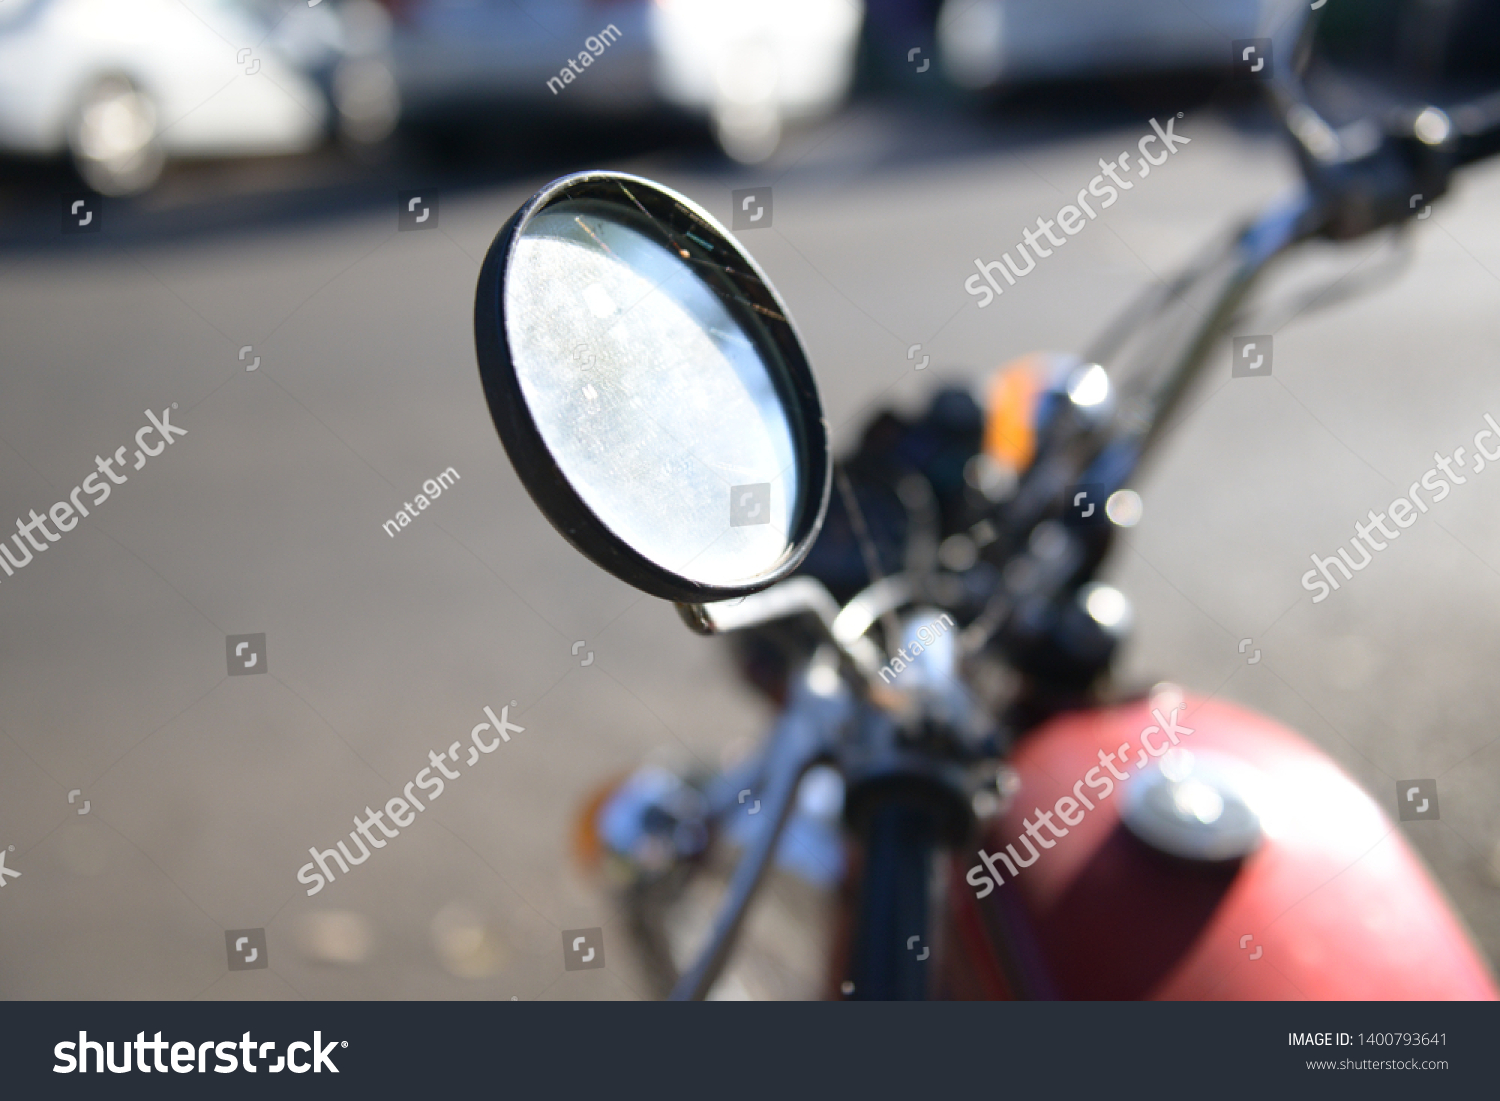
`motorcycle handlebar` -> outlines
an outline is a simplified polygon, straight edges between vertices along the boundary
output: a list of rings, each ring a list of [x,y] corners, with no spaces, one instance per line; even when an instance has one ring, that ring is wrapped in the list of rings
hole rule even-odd
[[[819,625],[825,638],[837,648],[842,658],[865,680],[872,678],[883,662],[878,649],[862,630],[852,631],[848,620],[840,622],[849,608],[841,608],[826,587],[816,578],[800,575],[735,601],[706,604],[676,604],[677,609],[685,624],[697,634],[710,635],[749,628],[780,619],[805,615],[812,617]]]

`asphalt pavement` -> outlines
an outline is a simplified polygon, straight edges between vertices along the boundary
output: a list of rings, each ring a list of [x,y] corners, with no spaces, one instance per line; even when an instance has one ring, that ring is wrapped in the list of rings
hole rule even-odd
[[[11,203],[0,249],[0,516],[45,514],[122,447],[111,494],[0,585],[0,849],[10,870],[0,894],[0,994],[7,998],[638,998],[646,993],[607,886],[574,859],[573,817],[597,787],[649,757],[713,765],[764,730],[770,710],[732,675],[724,645],[686,632],[673,609],[612,579],[571,550],[534,508],[494,436],[475,370],[471,322],[477,267],[501,222],[554,174],[599,163],[563,149],[552,164],[440,185],[431,226],[399,230],[396,193],[432,187],[388,165],[374,187],[217,195],[214,179],[136,204],[103,204],[98,232],[60,233],[61,195],[37,191]],[[1130,680],[1170,679],[1268,712],[1330,752],[1395,818],[1399,780],[1435,780],[1441,817],[1402,824],[1493,960],[1500,959],[1500,678],[1493,674],[1500,603],[1500,475],[1474,475],[1328,599],[1315,604],[1298,579],[1409,484],[1500,414],[1500,164],[1471,169],[1414,229],[1410,265],[1348,301],[1298,305],[1389,261],[1379,243],[1324,248],[1277,272],[1249,331],[1274,338],[1271,378],[1231,378],[1229,338],[1141,481],[1145,520],[1124,538],[1110,576],[1134,601],[1137,627],[1121,671]],[[967,380],[1029,349],[1080,349],[1133,297],[1296,180],[1276,137],[1189,102],[1175,131],[1189,140],[985,309],[963,283],[1084,188],[1106,162],[1176,116],[1169,101],[1083,118],[959,121],[862,106],[797,137],[770,164],[744,171],[667,148],[603,164],[660,179],[729,222],[733,189],[771,187],[772,216],[740,235],[787,301],[806,342],[837,442],[847,445],[876,408],[917,405],[939,380]],[[489,715],[521,727],[491,752],[456,764],[443,792],[384,843],[310,895],[299,871],[355,828]],[[735,986],[749,996],[813,991],[823,928],[765,927],[802,983]],[[563,933],[601,928],[605,968],[565,970]],[[443,490],[394,535],[384,525],[442,472]],[[136,434],[154,415],[186,431],[166,445]]]

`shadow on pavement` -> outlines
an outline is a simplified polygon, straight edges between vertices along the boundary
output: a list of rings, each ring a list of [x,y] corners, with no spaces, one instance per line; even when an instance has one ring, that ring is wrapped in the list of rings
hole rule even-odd
[[[108,238],[121,244],[158,244],[242,235],[358,217],[393,206],[397,191],[429,188],[455,195],[521,182],[538,182],[592,166],[619,166],[649,156],[655,164],[728,179],[751,173],[772,181],[794,172],[804,176],[847,166],[849,151],[841,136],[858,129],[857,158],[863,171],[937,164],[1048,145],[1133,124],[1153,115],[1210,109],[1235,128],[1264,132],[1271,121],[1258,102],[1212,75],[1188,74],[1170,77],[1043,84],[981,98],[944,91],[923,95],[866,94],[835,116],[791,133],[770,161],[747,169],[721,156],[701,122],[663,114],[627,120],[506,116],[503,109],[448,118],[442,124],[403,128],[382,149],[360,153],[330,145],[299,157],[177,162],[146,195],[101,200],[101,224]],[[0,252],[55,251],[61,237],[63,197],[86,191],[65,161],[0,158]],[[100,238],[70,235],[67,240],[78,243]]]

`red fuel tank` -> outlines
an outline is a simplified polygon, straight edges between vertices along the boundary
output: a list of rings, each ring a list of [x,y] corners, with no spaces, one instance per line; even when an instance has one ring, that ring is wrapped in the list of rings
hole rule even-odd
[[[1227,703],[1166,693],[1131,705],[1062,715],[1024,738],[1011,761],[1021,781],[1006,807],[955,860],[949,910],[953,951],[944,952],[945,994],[961,997],[1006,997],[1021,989],[1030,996],[1072,999],[1495,999],[1498,990],[1482,956],[1396,824],[1328,758],[1287,728]],[[1142,794],[1196,760],[1246,796],[1260,822],[1258,847],[1239,858],[1191,859],[1164,851],[1174,846],[1144,841],[1122,821],[1122,805],[1135,823]],[[1212,795],[1189,790],[1189,810],[1208,821],[1224,811]]]

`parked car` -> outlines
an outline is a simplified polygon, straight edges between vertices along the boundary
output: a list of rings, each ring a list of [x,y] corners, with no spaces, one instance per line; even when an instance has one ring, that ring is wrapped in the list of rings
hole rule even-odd
[[[383,99],[379,87],[380,32],[368,29],[385,15],[372,4],[308,4],[286,0],[10,0],[0,7],[0,150],[20,155],[70,155],[85,184],[105,194],[128,194],[151,186],[169,158],[289,154],[311,149],[334,128],[364,140],[395,123],[394,88],[387,71]]]
[[[1129,4],[1113,0],[945,0],[938,17],[938,50],[944,72],[957,83],[969,89],[990,89],[1032,81],[1222,67],[1228,68],[1233,40],[1255,37],[1270,0],[1133,0]]]
[[[731,157],[747,163],[765,159],[778,145],[784,122],[824,115],[842,102],[852,84],[856,49],[864,13],[863,0],[658,0],[652,6],[652,26],[657,48],[656,79],[662,95],[671,103],[711,118],[719,143]]]
[[[476,108],[535,110],[551,107],[609,113],[635,112],[654,102],[650,72],[652,49],[645,1],[630,0],[382,0],[394,19],[391,52],[404,118],[426,122]],[[589,53],[587,68],[578,63],[580,53]],[[589,41],[599,42],[598,53],[589,50]]]
[[[426,121],[483,105],[513,110],[618,115],[669,107],[709,120],[725,152],[742,161],[761,160],[776,148],[785,122],[814,116],[838,106],[850,87],[863,8],[861,0],[384,0],[395,21],[392,55],[405,118]]]

